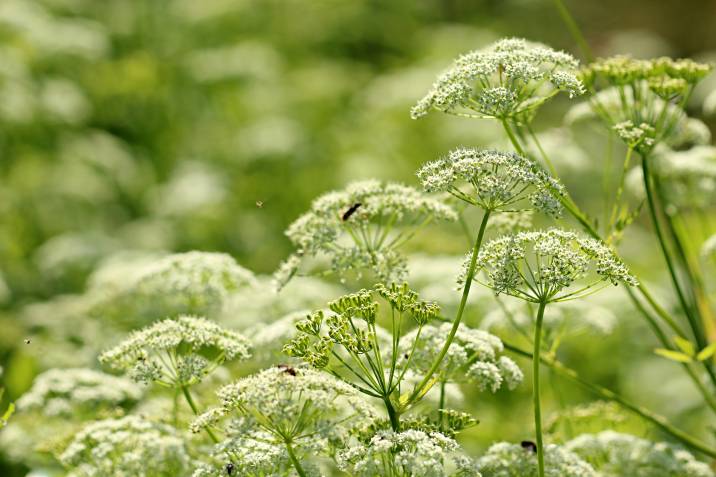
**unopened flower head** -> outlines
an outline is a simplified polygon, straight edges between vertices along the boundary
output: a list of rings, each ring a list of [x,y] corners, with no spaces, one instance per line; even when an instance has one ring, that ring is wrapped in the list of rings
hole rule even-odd
[[[93,309],[91,313],[103,319],[112,320],[122,323],[147,323],[159,317],[170,317],[182,314],[196,314],[204,316],[213,316],[218,312],[229,294],[241,288],[255,285],[256,281],[253,273],[238,265],[232,257],[223,253],[189,252],[166,256],[144,266],[139,272],[135,272],[132,281],[119,289],[106,290],[106,295]]]
[[[331,450],[341,445],[360,425],[364,425],[375,418],[375,411],[353,387],[322,372],[300,367],[280,365],[259,372],[219,389],[218,394],[222,406],[210,410],[198,417],[192,425],[192,430],[197,432],[206,427],[220,425],[228,418],[225,425],[227,440],[218,446],[224,450],[228,447],[235,461],[234,465],[248,465],[246,449],[233,447],[238,441],[234,440],[237,435],[259,439],[258,432],[263,434],[262,442],[276,446],[284,446],[288,440],[299,454],[309,453],[330,455]],[[232,429],[238,421],[240,429]]]
[[[23,412],[30,411],[38,411],[47,416],[69,416],[75,414],[92,414],[103,408],[108,409],[118,406],[128,406],[138,401],[142,395],[142,391],[136,384],[129,380],[89,369],[81,368],[74,369],[52,369],[45,372],[36,377],[31,388],[17,402],[18,410]]]
[[[327,315],[322,311],[316,311],[297,323],[298,334],[284,348],[284,352],[291,356],[301,358],[315,368],[326,368],[334,360],[334,356],[344,354],[354,357],[373,351],[379,343],[381,329],[376,326],[376,319],[379,306],[375,294],[387,301],[397,319],[413,320],[420,328],[439,315],[440,310],[437,304],[421,300],[416,292],[409,289],[407,284],[387,286],[379,283],[373,290],[364,290],[344,296],[329,304],[331,313]]]
[[[338,454],[339,469],[358,477],[373,477],[378,475],[392,477],[408,476],[415,477],[480,477],[474,461],[463,453],[456,441],[438,432],[425,432],[421,430],[410,429],[402,432],[380,431],[370,438],[368,442],[349,447]]]
[[[695,62],[691,60],[674,60],[670,58],[646,59],[636,59],[626,56],[616,56],[592,62],[583,72],[584,81],[592,92],[598,92],[590,101],[592,108],[612,127],[628,146],[645,155],[649,154],[655,145],[662,141],[669,141],[679,136],[679,130],[684,126],[683,100],[688,99],[695,85],[711,71],[712,66]]]
[[[184,442],[171,426],[155,423],[136,416],[127,416],[119,419],[108,419],[91,423],[75,436],[59,458],[62,464],[69,469],[68,475],[73,477],[122,476],[153,477],[159,475],[184,475],[190,468],[190,460]]]
[[[495,392],[504,386],[511,390],[521,383],[523,375],[516,363],[506,356],[501,356],[503,345],[500,339],[490,333],[480,330],[471,329],[461,324],[439,369],[441,381],[459,381],[466,380],[477,385],[481,391]],[[409,332],[401,341],[400,354],[402,358],[399,362],[410,360],[411,366],[418,374],[427,372],[442,348],[451,328],[450,322],[439,325],[429,324],[421,329],[419,336],[417,330]],[[411,350],[416,340],[415,349]]]
[[[515,153],[469,148],[460,148],[450,152],[448,156],[425,164],[417,174],[427,192],[448,192],[466,202],[491,211],[508,211],[520,208],[520,203],[526,201],[534,208],[552,216],[559,216],[561,209],[559,196],[564,194],[564,188],[559,181],[549,176],[541,167],[531,160]]]
[[[285,233],[297,249],[296,254],[283,264],[276,276],[277,285],[281,286],[295,274],[303,259],[307,257],[326,257],[330,259],[332,271],[342,276],[351,271],[371,270],[380,280],[389,281],[400,279],[405,273],[405,260],[398,250],[417,230],[432,220],[456,220],[457,216],[454,210],[440,201],[409,187],[395,183],[384,183],[373,180],[352,182],[344,190],[326,193],[314,200],[310,210],[290,225]]]
[[[630,435],[610,431],[606,431],[598,434],[584,434],[568,442],[565,447],[576,454],[589,463],[603,475],[618,477],[714,477],[714,473],[706,463],[700,462],[689,452],[671,444],[663,442],[656,443]]]
[[[557,229],[549,229],[544,231],[523,232],[498,238],[484,245],[478,256],[478,267],[486,273],[488,286],[494,290],[496,294],[506,294],[534,302],[549,302],[570,299],[588,294],[592,287],[603,281],[610,282],[615,285],[619,283],[635,286],[638,282],[629,272],[624,264],[608,246],[594,239],[582,236],[574,232]],[[574,282],[587,276],[590,271],[592,276],[587,279],[585,286],[573,287]]]
[[[527,442],[523,445],[501,442],[491,446],[485,455],[478,460],[478,468],[483,477],[537,477],[537,456],[534,445]],[[545,446],[545,475],[552,477],[596,477],[600,476],[590,465],[575,454],[554,444]]]
[[[572,97],[583,94],[585,89],[576,72],[578,62],[568,53],[554,50],[546,46],[520,39],[509,38],[498,41],[484,49],[471,52],[457,58],[452,66],[439,77],[429,92],[411,110],[411,117],[419,118],[434,110],[455,114],[466,114],[481,117],[529,121],[539,106],[560,91],[565,91]]]
[[[187,316],[181,316],[176,319],[163,320],[132,334],[124,341],[117,346],[103,353],[100,357],[100,361],[116,369],[130,372],[132,378],[139,382],[155,382],[169,386],[183,386],[198,382],[206,375],[226,360],[247,359],[250,355],[249,341],[241,334],[221,327],[215,323],[203,318]]]

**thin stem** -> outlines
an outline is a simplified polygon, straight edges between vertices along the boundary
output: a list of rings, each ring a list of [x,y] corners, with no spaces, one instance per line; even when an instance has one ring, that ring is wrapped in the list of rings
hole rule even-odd
[[[285,443],[288,455],[296,471],[300,477],[306,477],[306,473],[300,464],[300,463],[296,456],[290,441],[286,440]]]
[[[594,56],[590,48],[579,27],[567,8],[561,0],[553,0],[560,16],[570,32],[571,35],[578,45],[585,59],[590,62],[594,61]]]
[[[398,432],[400,428],[399,414],[398,414],[389,397],[385,396],[383,399],[387,410],[391,425],[391,427],[394,432]]]
[[[439,426],[441,431],[443,430],[444,412],[441,410],[445,409],[446,397],[446,380],[442,380],[440,384],[440,395],[438,407]]]
[[[408,400],[410,404],[416,398],[423,395],[429,388],[429,384],[433,375],[437,370],[441,364],[458,330],[467,302],[472,282],[475,274],[477,258],[491,212],[490,210],[486,210],[483,216],[476,240],[472,249],[472,254],[466,276],[463,292],[457,313],[451,329],[441,350],[421,382],[415,388]]]
[[[195,415],[199,415],[198,409],[195,403],[187,386],[181,386],[181,390],[187,402]],[[219,441],[215,434],[207,426],[205,429],[207,433],[210,437],[214,443],[218,443]]]
[[[541,408],[540,397],[540,361],[542,326],[546,305],[546,301],[540,301],[535,324],[534,339],[534,350],[533,355],[537,357],[533,361],[533,398],[535,427],[538,464],[538,477],[544,477],[544,452],[542,430]]]
[[[541,356],[538,361],[549,367],[562,376],[578,384],[603,399],[615,402],[627,410],[654,424],[662,430],[687,446],[712,458],[716,459],[716,449],[711,449],[705,444],[670,424],[667,419],[645,408],[633,403],[609,389],[590,382],[581,377],[575,370],[567,367],[560,362],[550,357]],[[503,341],[505,349],[527,358],[533,359],[533,354]]]
[[[665,261],[680,304],[688,320],[692,332],[700,349],[706,345],[701,328],[693,315],[692,310],[687,301],[680,282],[660,224],[658,216],[652,188],[649,166],[649,159],[646,157],[642,157],[642,161],[643,181],[645,189],[650,217]]]

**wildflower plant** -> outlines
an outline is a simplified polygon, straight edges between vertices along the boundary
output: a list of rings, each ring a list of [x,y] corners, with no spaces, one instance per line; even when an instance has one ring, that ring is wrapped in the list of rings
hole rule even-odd
[[[545,476],[544,449],[542,431],[540,400],[540,358],[543,320],[546,304],[580,298],[597,291],[600,284],[623,284],[634,287],[639,283],[630,273],[624,264],[609,247],[593,238],[580,236],[576,233],[559,229],[550,229],[545,231],[522,232],[495,239],[484,246],[477,258],[478,268],[486,274],[487,284],[497,295],[506,294],[539,305],[535,322],[533,345],[533,396],[535,412],[536,446],[539,476]]]
[[[384,402],[394,431],[400,428],[399,416],[424,395],[425,391],[403,394],[403,380],[413,364],[413,357],[421,332],[427,324],[438,316],[440,309],[437,304],[420,300],[418,294],[408,288],[407,284],[387,286],[379,283],[373,290],[364,290],[344,296],[330,303],[330,314],[320,311],[315,312],[296,324],[298,332],[295,338],[285,345],[284,352],[290,356],[302,359],[314,368],[323,369],[369,396],[380,399]],[[380,329],[377,324],[379,305],[376,296],[380,297],[389,305],[390,321],[389,339],[381,344]],[[416,332],[409,337],[403,335],[403,330],[409,326],[415,326]],[[398,356],[405,347],[406,338],[411,340],[407,346],[410,350],[399,360]]]
[[[156,423],[137,416],[128,416],[121,418],[96,421],[88,425],[74,437],[59,457],[60,462],[67,468],[69,477],[92,477],[102,475],[156,477],[166,475],[182,475],[190,469],[190,457],[184,441],[172,426]]]
[[[229,420],[222,428],[226,437],[215,446],[215,473],[197,475],[222,475],[228,465],[239,472],[235,475],[265,475],[283,467],[292,468],[301,476],[309,475],[304,468],[312,456],[330,456],[361,426],[369,424],[375,417],[375,410],[353,386],[318,371],[303,367],[280,365],[269,368],[225,386],[217,392],[222,406],[206,411],[191,424],[194,431],[219,426],[223,421]],[[274,458],[267,460],[265,456],[264,451]]]
[[[378,475],[392,477],[410,476],[415,477],[479,477],[474,460],[464,454],[456,441],[438,432],[427,432],[412,429],[401,432],[386,430],[378,432],[367,441],[344,449],[338,454],[338,465],[340,469],[356,477],[370,477]]]
[[[471,117],[490,118],[528,123],[541,105],[561,91],[568,93],[570,97],[584,94],[584,87],[577,75],[578,62],[568,53],[557,51],[543,45],[516,38],[506,38],[483,49],[464,54],[455,60],[454,64],[437,79],[432,88],[411,110],[411,116],[415,119],[422,117],[432,110]]]
[[[593,466],[602,475],[615,477],[714,477],[714,471],[706,464],[695,459],[690,452],[675,445],[664,442],[654,442],[634,436],[610,431],[606,431],[596,434],[583,434],[566,443],[565,448],[578,455]]]
[[[194,413],[198,414],[198,409],[189,388],[200,381],[226,361],[237,360],[247,360],[250,356],[250,346],[248,340],[242,335],[236,332],[224,329],[217,324],[203,318],[188,316],[181,316],[176,319],[163,320],[132,334],[124,341],[115,347],[104,352],[99,358],[101,362],[117,370],[127,372],[135,381],[147,384],[154,383],[174,389],[177,394],[181,392]],[[177,421],[177,403],[175,398],[174,411],[174,421]],[[209,436],[216,441],[215,436],[209,432]]]
[[[425,225],[434,220],[457,220],[457,215],[451,207],[410,187],[395,183],[384,183],[374,180],[351,182],[344,190],[329,192],[317,198],[312,204],[311,209],[293,222],[285,232],[297,250],[280,267],[275,276],[277,287],[281,287],[296,274],[303,261],[309,257],[327,257],[330,261],[330,271],[342,277],[352,270],[360,277],[363,270],[371,270],[380,281],[400,281],[406,273],[405,259],[398,249]]]
[[[520,444],[514,444],[503,442],[494,444],[487,450],[486,454],[479,459],[477,465],[482,477],[535,477],[539,475],[537,469],[537,456],[534,443],[527,441]],[[552,477],[596,477],[600,475],[594,470],[590,464],[583,460],[576,454],[562,447],[552,444],[545,449],[546,464],[545,469],[545,475]]]

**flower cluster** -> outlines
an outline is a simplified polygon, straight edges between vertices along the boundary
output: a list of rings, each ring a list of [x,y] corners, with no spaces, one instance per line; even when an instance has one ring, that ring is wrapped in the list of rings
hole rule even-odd
[[[535,451],[535,444],[526,441],[521,444],[512,444],[504,442],[495,444],[490,447],[485,455],[478,460],[478,467],[483,477],[534,477],[538,476],[537,467],[537,455]],[[581,459],[576,454],[556,445],[548,445],[545,449],[545,475],[551,477],[596,477],[600,475],[586,462]]]
[[[190,469],[189,456],[184,443],[171,426],[155,423],[136,416],[127,416],[119,419],[108,419],[91,423],[75,436],[59,458],[63,465],[69,469],[68,475],[72,477],[121,476],[153,477],[160,475],[183,475]]]
[[[322,372],[305,368],[280,365],[262,371],[221,388],[217,393],[222,406],[211,409],[198,417],[192,425],[192,430],[198,432],[203,428],[217,425],[226,418],[232,418],[224,429],[228,437],[218,445],[215,452],[220,469],[228,462],[220,460],[225,456],[229,456],[230,462],[238,468],[252,468],[255,473],[262,464],[258,463],[257,449],[263,446],[284,449],[270,452],[285,460],[285,454],[289,447],[299,455],[331,455],[331,451],[340,446],[361,425],[366,425],[374,419],[375,411],[352,386],[331,377]],[[265,465],[272,466],[272,461],[265,461]]]
[[[561,212],[559,196],[564,194],[564,189],[560,182],[548,175],[541,167],[531,160],[518,154],[489,150],[470,148],[460,148],[450,152],[446,157],[426,163],[417,174],[427,192],[445,191],[466,202],[491,211],[516,209],[521,201],[527,200],[534,208],[552,216],[559,216]],[[468,188],[460,188],[465,183]]]
[[[458,444],[452,439],[438,432],[427,433],[423,431],[410,429],[402,432],[380,431],[370,438],[368,442],[349,447],[338,454],[339,468],[356,477],[371,477],[375,476],[398,477],[404,476],[419,477],[479,477],[474,461],[462,453]]]
[[[186,386],[197,382],[226,360],[248,359],[250,355],[249,341],[241,334],[225,329],[206,319],[188,316],[181,316],[176,319],[163,320],[132,334],[124,341],[115,347],[104,352],[99,361],[115,369],[129,372],[134,380],[145,383],[154,382],[168,386]]]
[[[439,369],[442,382],[459,381],[465,378],[470,382],[477,384],[481,391],[496,392],[504,384],[509,389],[513,389],[522,382],[523,375],[516,363],[506,356],[500,356],[503,350],[503,345],[499,338],[484,331],[471,329],[461,324]],[[417,373],[424,373],[428,370],[443,346],[451,328],[450,322],[437,325],[430,324],[422,328],[419,336],[417,330],[407,333],[400,349],[401,362],[411,358],[413,367]]]
[[[117,406],[126,406],[136,402],[142,397],[142,391],[137,385],[127,379],[110,375],[89,369],[79,368],[75,369],[52,369],[45,372],[36,377],[31,388],[17,402],[18,410],[23,412],[34,410],[40,411],[44,416],[67,416],[75,412],[84,413],[95,413],[102,408],[111,408]]]
[[[277,285],[281,286],[296,273],[304,258],[325,256],[331,259],[332,272],[342,275],[351,270],[372,270],[380,280],[389,281],[401,278],[405,273],[405,258],[397,251],[418,229],[432,220],[457,220],[457,215],[449,206],[410,187],[395,183],[383,183],[373,180],[350,183],[344,190],[329,192],[317,198],[308,212],[301,216],[287,228],[286,234],[297,249],[296,253],[284,262],[276,275]]]
[[[565,447],[591,464],[603,475],[615,477],[714,477],[715,473],[707,464],[697,461],[691,453],[675,446],[664,442],[656,443],[630,435],[610,431],[606,431],[595,435],[584,434],[568,442]]]
[[[694,86],[711,71],[712,66],[685,59],[660,58],[648,60],[636,59],[626,56],[616,56],[597,60],[584,69],[582,76],[587,87],[593,92],[601,89],[600,93],[592,97],[591,106],[607,123],[611,124],[627,145],[644,155],[648,154],[659,141],[672,139],[683,126],[685,116],[682,109],[684,100],[688,99]]]
[[[167,256],[151,262],[135,273],[131,281],[117,289],[106,290],[106,294],[92,310],[92,314],[106,320],[144,324],[159,317],[169,317],[181,314],[195,314],[205,316],[212,316],[216,314],[229,294],[245,286],[252,286],[256,283],[253,273],[238,265],[232,257],[223,253],[190,252]]]
[[[412,118],[420,118],[432,110],[458,114],[465,110],[474,111],[478,117],[510,119],[528,123],[539,106],[560,91],[565,91],[571,97],[583,94],[585,88],[575,72],[579,62],[568,54],[545,46],[520,39],[508,38],[499,41],[482,50],[473,51],[456,59],[452,67],[440,76],[426,96],[419,101],[411,111]]]
[[[514,235],[500,237],[484,245],[478,256],[478,267],[486,273],[488,281],[487,285],[498,294],[504,293],[534,302],[566,300],[582,296],[593,286],[602,280],[615,284],[622,283],[633,286],[638,284],[624,264],[609,247],[594,239],[581,236],[574,232],[557,229],[549,229],[545,231],[520,232]],[[583,278],[592,268],[596,275],[585,287],[570,291],[564,291],[577,280]]]

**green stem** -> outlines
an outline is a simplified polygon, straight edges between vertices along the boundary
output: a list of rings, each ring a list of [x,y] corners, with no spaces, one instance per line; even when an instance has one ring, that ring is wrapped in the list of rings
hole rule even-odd
[[[286,449],[293,466],[300,477],[306,477],[306,473],[300,464],[299,460],[298,460],[292,447],[290,441],[285,441]]]
[[[446,397],[446,382],[444,379],[440,384],[440,396],[439,400],[438,409],[439,427],[442,432],[444,429],[443,425],[444,417],[444,412],[441,410],[445,409]]]
[[[199,414],[198,409],[189,390],[187,386],[181,386],[181,390],[187,402],[191,408],[194,414],[198,416]],[[219,441],[215,434],[207,426],[205,429],[207,433],[210,437],[214,443],[218,443]]]
[[[458,330],[467,302],[473,280],[475,274],[477,258],[491,212],[490,210],[485,210],[476,240],[472,249],[472,253],[465,280],[462,296],[456,316],[451,329],[441,350],[422,380],[415,388],[408,400],[410,404],[416,397],[421,396],[429,389],[429,384],[433,375],[441,364]]]
[[[557,360],[543,356],[538,359],[542,364],[546,365],[562,376],[578,384],[603,399],[615,402],[627,410],[650,422],[685,445],[710,457],[716,459],[716,450],[710,448],[705,444],[671,425],[664,417],[631,402],[609,389],[585,380],[574,370],[567,367]],[[505,348],[514,353],[533,360],[533,354],[508,343],[503,342]]]
[[[642,157],[642,163],[643,181],[645,189],[650,217],[665,261],[675,290],[680,304],[688,320],[692,332],[700,349],[706,346],[702,331],[692,312],[691,308],[687,302],[681,285],[659,221],[651,183],[651,177],[649,167],[649,159],[646,157]]]
[[[590,48],[579,27],[567,8],[561,0],[553,0],[560,16],[570,32],[574,40],[576,41],[586,60],[590,62],[594,62],[594,56]]]
[[[541,405],[540,400],[540,356],[541,348],[542,326],[546,304],[546,301],[540,301],[535,324],[534,341],[534,350],[533,355],[537,357],[533,361],[533,398],[535,427],[538,464],[538,477],[544,477],[545,473],[544,468],[544,452],[542,430]]]
[[[399,416],[389,397],[384,397],[383,399],[387,410],[391,425],[392,430],[395,432],[399,432],[400,426]]]

